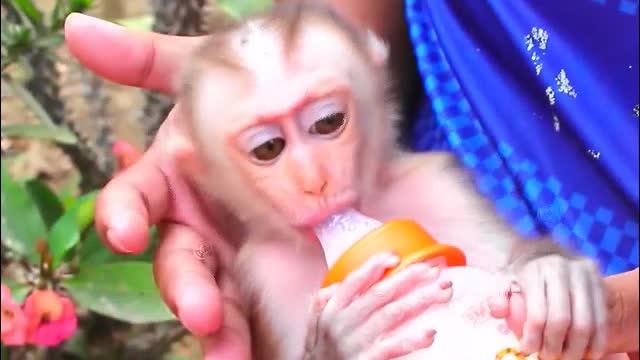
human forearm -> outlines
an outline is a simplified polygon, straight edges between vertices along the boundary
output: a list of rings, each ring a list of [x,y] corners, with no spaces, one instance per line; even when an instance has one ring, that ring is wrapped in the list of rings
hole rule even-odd
[[[606,277],[605,280],[605,285],[609,294],[608,298],[609,314],[609,334],[608,353],[633,352],[638,352],[639,348],[638,335],[639,337],[639,313],[638,309],[639,301],[639,268],[634,269],[634,270]]]

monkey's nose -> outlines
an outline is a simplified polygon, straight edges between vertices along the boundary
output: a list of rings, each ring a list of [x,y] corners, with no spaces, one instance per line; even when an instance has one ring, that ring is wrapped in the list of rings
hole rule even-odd
[[[329,183],[325,180],[322,181],[317,183],[316,186],[309,187],[304,190],[304,193],[308,195],[323,195],[326,190],[328,184]]]

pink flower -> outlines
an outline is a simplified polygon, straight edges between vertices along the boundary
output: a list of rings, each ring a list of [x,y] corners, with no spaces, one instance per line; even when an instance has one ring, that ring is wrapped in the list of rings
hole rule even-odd
[[[1,309],[0,340],[5,345],[24,345],[27,339],[27,332],[28,328],[27,324],[27,320],[23,311],[19,305],[13,301],[10,289],[5,284],[1,284]]]
[[[72,336],[77,328],[77,318],[74,304],[69,298],[62,296],[51,290],[46,289],[44,290],[35,290],[26,298],[24,306],[24,311],[27,317],[29,324],[29,343],[44,346],[56,346],[68,339]]]
[[[142,155],[140,151],[130,144],[124,141],[115,141],[112,146],[112,151],[116,158],[117,162],[117,173],[125,169],[130,166],[138,160]]]

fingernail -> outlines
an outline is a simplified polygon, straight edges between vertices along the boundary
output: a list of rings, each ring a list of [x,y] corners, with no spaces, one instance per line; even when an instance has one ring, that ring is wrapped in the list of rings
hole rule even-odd
[[[428,271],[428,276],[431,277],[437,277],[440,271],[440,266],[438,265],[437,265],[430,267],[430,269]]]
[[[129,211],[120,211],[110,219],[107,232],[107,238],[111,244],[113,244],[121,251],[127,253],[133,253],[135,249],[131,249],[123,240],[123,235],[132,233],[132,231],[137,231],[135,222],[140,222],[140,217],[137,213]]]
[[[452,287],[452,281],[448,280],[444,280],[446,281],[442,281],[439,283],[439,287],[442,289],[447,289]]]
[[[124,243],[119,237],[116,230],[110,228],[106,232],[106,239],[109,244],[114,247],[119,251],[123,253],[131,254],[133,252],[125,246]]]
[[[71,13],[67,18],[67,20],[75,22],[79,26],[91,27],[105,31],[123,31],[123,27],[117,24],[94,17],[81,13]]]
[[[425,337],[429,338],[430,337],[434,337],[437,333],[437,331],[433,329],[430,329],[425,332]]]
[[[451,299],[453,295],[453,289],[451,288],[446,288],[448,289],[443,289],[443,290],[439,295],[437,301],[438,303],[443,304],[448,303]]]
[[[390,258],[386,260],[384,264],[385,264],[386,267],[391,267],[396,266],[399,262],[399,257],[395,255],[390,255]]]
[[[176,302],[177,312],[177,317],[186,328],[193,333],[199,333],[200,331],[196,325],[192,323],[192,320],[190,315],[199,304],[199,299],[193,296],[191,291],[186,290],[181,293]]]

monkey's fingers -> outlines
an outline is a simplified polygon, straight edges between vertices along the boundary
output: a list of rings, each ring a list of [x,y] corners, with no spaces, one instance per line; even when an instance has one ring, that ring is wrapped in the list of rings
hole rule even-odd
[[[361,358],[368,360],[385,360],[392,359],[407,355],[413,352],[425,349],[432,345],[435,339],[436,331],[431,329],[423,330],[408,328],[408,329],[388,338],[382,340],[370,348],[367,355]]]
[[[546,321],[547,311],[547,303],[544,277],[542,275],[542,270],[536,261],[525,267],[519,280],[517,281],[521,284],[526,300],[526,319],[523,328],[523,336],[521,340],[521,349],[523,353],[530,354],[538,352],[542,345],[542,337]]]
[[[321,289],[316,293],[311,302],[310,316],[307,325],[305,344],[305,350],[307,354],[312,354],[318,350],[318,342],[320,338],[325,336],[324,332],[327,329],[322,329],[320,325],[320,319],[325,307],[334,294],[338,284],[335,284]]]
[[[570,293],[569,270],[565,259],[549,257],[548,262],[541,269],[545,278],[547,303],[548,303],[546,321],[544,329],[543,342],[540,352],[540,357],[544,359],[552,359],[561,358],[564,342],[572,320]]]
[[[388,253],[374,255],[360,267],[346,277],[339,285],[336,291],[335,296],[330,299],[325,309],[327,316],[333,317],[336,313],[340,311],[350,304],[356,297],[360,295],[378,281],[379,281],[387,270],[396,266],[399,262],[399,258],[395,255]]]
[[[591,292],[595,311],[594,315],[595,327],[595,331],[589,351],[589,359],[601,359],[604,355],[607,349],[608,327],[608,312],[606,296],[604,290],[603,281],[600,276],[593,276],[591,282],[592,288]]]
[[[224,320],[223,307],[223,297],[220,291],[219,285],[213,277],[214,270],[217,265],[213,254],[208,248],[203,248],[203,239],[188,227],[176,224],[167,224],[163,229],[162,238],[154,260],[154,276],[159,288],[163,300],[189,331],[198,336],[203,336],[211,334],[221,328]]]
[[[579,270],[573,269],[570,274],[571,283],[570,288],[572,291],[571,301],[572,317],[572,323],[566,340],[564,353],[561,359],[572,360],[578,360],[583,359],[586,354],[588,346],[593,334],[594,324],[594,318],[592,313],[593,307],[592,296],[591,292],[592,288],[591,280],[588,273]]]
[[[391,334],[395,331],[402,328],[404,324],[406,324],[420,314],[428,310],[431,306],[448,302],[451,298],[453,294],[451,283],[440,283],[427,286],[421,286],[399,299],[388,304],[372,315],[370,319],[363,324],[359,328],[357,333],[370,334],[374,337],[371,341],[383,334]]]
[[[182,63],[191,48],[200,42],[201,37],[182,37],[130,31],[119,25],[78,13],[74,13],[68,16],[65,22],[65,35],[66,43],[71,53],[85,66],[100,76],[120,84],[139,87],[167,92],[172,92]]]
[[[433,283],[437,278],[440,272],[439,267],[433,267],[424,263],[418,263],[410,266],[396,274],[381,281],[375,284],[360,297],[354,300],[350,306],[345,310],[351,314],[348,322],[345,322],[345,328],[349,331],[354,329],[359,326],[375,312],[389,303],[402,297],[409,292],[416,288],[425,288],[422,285]]]

